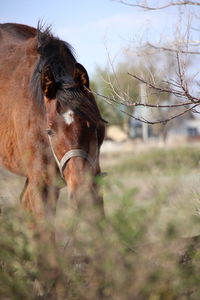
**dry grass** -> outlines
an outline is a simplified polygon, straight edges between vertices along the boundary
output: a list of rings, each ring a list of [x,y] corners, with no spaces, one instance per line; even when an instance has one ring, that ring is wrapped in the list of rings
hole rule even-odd
[[[28,230],[27,226],[31,217],[26,215],[18,206],[14,205],[12,209],[6,209],[0,219],[0,299],[4,300],[11,299],[65,299],[84,300],[109,299],[113,300],[172,299],[200,299],[199,279],[200,275],[199,253],[199,238],[185,238],[199,234],[200,192],[199,181],[200,177],[199,172],[200,150],[196,147],[184,147],[173,149],[152,149],[140,153],[136,151],[124,153],[111,153],[102,155],[102,166],[110,174],[99,183],[104,191],[106,219],[101,221],[96,214],[95,210],[71,217],[67,209],[66,188],[62,191],[56,217],[57,247],[49,240],[47,228],[34,233]],[[2,171],[1,176],[1,195],[4,203],[9,198],[9,205],[16,202],[16,194],[19,194],[23,181]],[[76,262],[77,255],[87,258],[87,262]]]

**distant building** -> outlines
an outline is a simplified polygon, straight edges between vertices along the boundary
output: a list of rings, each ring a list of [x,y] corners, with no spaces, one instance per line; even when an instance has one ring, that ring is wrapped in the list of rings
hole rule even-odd
[[[132,118],[130,118],[129,121],[129,137],[133,139],[136,138],[141,138],[142,140],[143,136],[143,129],[142,127],[143,125],[141,121],[135,120]],[[150,125],[146,125],[147,127],[148,138],[150,138],[154,137],[154,135],[152,130],[152,126]]]
[[[171,126],[168,131],[167,134],[167,139],[173,139],[171,138],[181,137],[185,138],[185,140],[191,141],[200,140],[200,119],[196,118],[192,117],[194,118],[183,119],[179,121],[181,122],[176,122],[175,126]]]
[[[143,126],[146,126],[146,131],[149,139],[177,140],[194,141],[200,140],[200,118],[196,117],[199,115],[193,113],[190,111],[181,116],[174,119],[170,121],[165,124],[155,125],[151,125],[147,124],[143,125],[143,123],[133,118],[129,118],[129,137],[133,139],[138,138],[143,139]],[[179,107],[174,109],[165,109],[162,111],[157,110],[152,113],[153,109],[149,109],[148,115],[147,112],[148,108],[140,108],[136,107],[135,112],[134,110],[133,117],[134,117],[151,121],[162,119],[167,119],[175,115],[182,113],[186,108]],[[155,129],[157,125],[157,131]]]

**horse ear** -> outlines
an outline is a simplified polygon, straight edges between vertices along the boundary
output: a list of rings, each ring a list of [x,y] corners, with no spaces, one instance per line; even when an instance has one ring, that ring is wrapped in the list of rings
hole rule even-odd
[[[85,87],[89,88],[89,78],[88,74],[86,70],[81,64],[77,63],[76,62],[73,76],[74,81],[81,87],[85,86]]]
[[[57,87],[56,83],[55,78],[51,69],[50,66],[45,66],[47,67],[44,67],[41,73],[41,87],[44,94],[48,99],[52,99],[55,98],[56,95]]]

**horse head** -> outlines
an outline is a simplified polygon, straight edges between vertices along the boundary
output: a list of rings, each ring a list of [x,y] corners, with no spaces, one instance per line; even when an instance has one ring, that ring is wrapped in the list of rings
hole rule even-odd
[[[74,201],[80,206],[84,201],[83,197],[90,197],[98,204],[102,206],[102,202],[101,198],[98,194],[95,182],[95,177],[101,173],[99,162],[99,150],[104,138],[104,132],[105,130],[104,121],[101,117],[94,98],[89,88],[89,79],[86,69],[80,64],[75,62],[73,76],[67,75],[63,76],[57,79],[53,72],[52,68],[48,65],[44,66],[41,72],[41,87],[43,94],[43,98],[46,111],[46,130],[48,137],[51,150],[56,161],[61,175],[67,184],[70,197]]]

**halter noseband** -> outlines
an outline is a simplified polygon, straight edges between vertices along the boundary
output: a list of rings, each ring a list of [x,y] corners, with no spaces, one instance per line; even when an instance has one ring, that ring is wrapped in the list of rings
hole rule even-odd
[[[97,130],[95,129],[96,144],[96,148],[95,159],[94,159],[85,151],[81,149],[73,149],[66,152],[63,156],[59,162],[59,159],[58,159],[54,150],[51,138],[51,136],[47,136],[49,137],[49,141],[52,152],[58,167],[62,178],[64,178],[63,171],[68,161],[73,157],[81,157],[87,160],[90,164],[93,169],[95,169],[95,165],[98,152],[98,147],[97,134]]]

